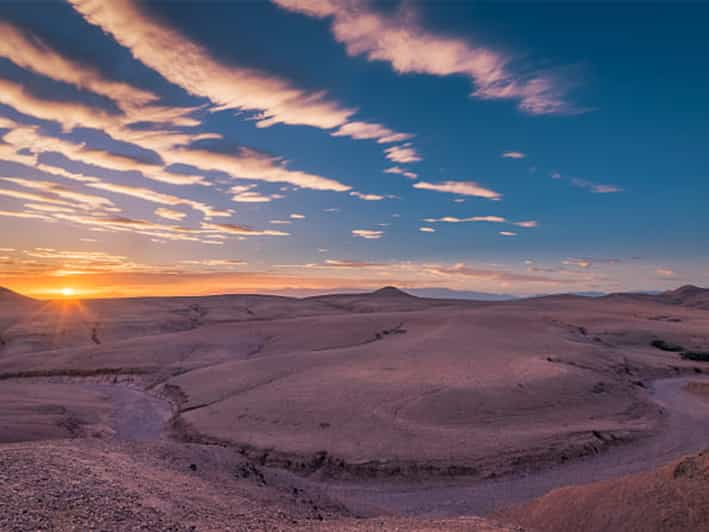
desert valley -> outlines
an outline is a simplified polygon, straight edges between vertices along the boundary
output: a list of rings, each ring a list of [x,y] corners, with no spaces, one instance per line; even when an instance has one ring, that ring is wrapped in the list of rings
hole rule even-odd
[[[0,443],[3,506],[1,530],[589,530],[708,530],[709,458],[701,452],[709,440],[709,290],[688,286],[656,295],[616,294],[600,297],[563,295],[494,302],[416,298],[391,286],[369,293],[296,298],[250,295],[168,298],[37,301],[4,289],[0,295]]]
[[[333,0],[0,0],[0,532],[709,532],[709,126],[706,91],[709,86],[709,2]]]

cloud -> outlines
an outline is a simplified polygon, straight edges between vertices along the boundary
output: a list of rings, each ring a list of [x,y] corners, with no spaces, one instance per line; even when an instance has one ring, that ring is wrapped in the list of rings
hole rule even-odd
[[[380,239],[384,235],[383,231],[377,230],[354,229],[356,230],[352,230],[352,236],[367,239]]]
[[[171,184],[183,185],[198,184],[206,184],[201,176],[191,176],[166,172],[161,163],[152,163],[125,155],[114,153],[106,150],[91,148],[83,144],[77,144],[43,134],[37,126],[22,126],[16,125],[13,129],[4,135],[3,140],[17,150],[24,150],[36,154],[51,152],[59,153],[72,161],[96,166],[102,169],[107,169],[119,171],[140,171],[146,178]],[[85,182],[98,181],[95,177],[82,176],[78,180]],[[25,157],[36,164],[37,157]],[[62,174],[64,176],[76,180],[76,176]]]
[[[382,144],[387,143],[400,142],[411,139],[413,134],[402,133],[398,133],[379,124],[356,121],[352,121],[342,125],[339,129],[331,134],[334,136],[348,136],[357,139],[376,139],[378,143]]]
[[[76,209],[54,205],[45,205],[28,203],[24,205],[26,209],[29,209],[33,211],[38,211],[52,213],[61,212],[68,213],[74,213]]]
[[[116,117],[100,108],[73,101],[59,100],[50,100],[38,97],[29,91],[20,83],[6,79],[0,78],[0,103],[11,107],[21,112],[44,120],[55,121],[61,124],[65,130],[69,130],[79,125],[84,125],[91,128],[100,129],[111,127],[116,121]]]
[[[538,226],[538,222],[533,220],[527,220],[529,221],[512,222],[513,224],[514,225],[525,228],[533,228]]]
[[[622,192],[623,189],[614,185],[593,185],[591,189],[593,193],[611,193]]]
[[[5,57],[20,67],[44,76],[76,86],[108,97],[125,107],[136,107],[157,100],[158,96],[149,91],[135,87],[129,84],[105,79],[103,75],[96,69],[70,59],[56,52],[38,37],[27,32],[5,21],[0,21],[0,57]]]
[[[274,220],[270,220],[269,224],[283,225],[287,225],[292,223],[292,221],[288,220],[280,220],[276,219]]]
[[[235,109],[258,112],[257,125],[264,127],[279,123],[294,125],[305,125],[328,129],[343,125],[353,113],[354,109],[343,107],[327,98],[324,92],[306,92],[275,76],[271,76],[253,69],[241,68],[225,64],[214,58],[207,49],[189,39],[184,35],[149,13],[137,3],[127,0],[104,2],[100,0],[71,0],[72,5],[88,22],[98,26],[114,37],[117,42],[129,49],[135,58],[159,73],[166,79],[194,95],[208,98],[221,109]]]
[[[505,99],[516,100],[520,110],[533,115],[578,112],[568,101],[566,95],[571,83],[550,72],[528,71],[516,67],[512,57],[488,47],[462,39],[438,34],[428,30],[418,21],[416,14],[409,6],[394,13],[388,14],[375,11],[365,2],[354,0],[273,0],[279,7],[313,17],[332,19],[332,31],[336,40],[344,45],[350,56],[365,55],[369,61],[386,61],[397,73],[419,73],[437,76],[461,75],[470,79],[475,88],[471,95],[483,99]]]
[[[118,210],[112,201],[104,197],[90,194],[76,190],[76,189],[63,186],[53,182],[32,180],[21,178],[0,178],[3,180],[25,188],[42,191],[41,195],[32,195],[24,194],[24,199],[28,199],[42,203],[52,203],[60,205],[74,206],[85,210],[92,209],[114,211]],[[22,194],[14,196],[22,199]],[[0,192],[9,195],[7,190]]]
[[[370,194],[362,193],[355,191],[351,191],[350,195],[359,199],[367,201],[378,201],[386,199],[385,196],[374,194]]]
[[[419,227],[418,231],[419,230],[421,232],[432,233],[436,231],[434,228],[430,227],[422,226],[424,227]]]
[[[505,218],[497,216],[476,216],[464,218],[460,218],[451,216],[447,216],[439,218],[427,218],[423,220],[430,223],[455,223],[478,222],[505,223],[508,221]]]
[[[503,158],[522,159],[526,157],[524,153],[516,151],[508,151],[502,153],[501,156]]]
[[[0,217],[8,217],[28,219],[37,219],[45,221],[54,221],[51,217],[36,213],[20,211],[14,211],[0,210]]]
[[[305,215],[298,213],[293,213],[288,216],[292,219],[305,219],[306,217]]]
[[[251,203],[261,203],[270,202],[274,199],[280,199],[285,196],[278,194],[265,195],[253,190],[256,185],[239,185],[231,187],[230,192],[234,194],[232,197],[232,201],[236,202]]]
[[[611,185],[597,184],[584,179],[576,178],[571,178],[571,184],[576,187],[590,190],[593,193],[602,193],[600,194],[621,192],[624,190],[616,185]]]
[[[155,17],[133,0],[118,0],[110,2],[99,0],[71,0],[72,5],[88,21],[112,35],[117,42],[129,49],[135,58],[159,73],[166,79],[193,95],[207,98],[220,109],[233,109],[253,112],[258,127],[267,127],[275,124],[304,125],[328,130],[338,128],[332,135],[349,136],[356,139],[375,139],[382,144],[408,139],[411,135],[393,131],[379,124],[348,120],[355,114],[356,109],[344,106],[329,98],[324,91],[304,91],[286,80],[252,68],[244,68],[219,61],[207,49]]]
[[[435,183],[421,181],[414,184],[413,187],[417,189],[428,190],[455,194],[467,196],[473,196],[480,197],[496,201],[502,199],[502,194],[486,188],[472,181],[446,181]]]
[[[662,277],[674,277],[676,276],[676,272],[674,270],[667,268],[659,268],[655,270],[656,273]]]
[[[233,259],[201,259],[199,260],[182,260],[178,263],[191,266],[205,266],[211,268],[232,268],[238,266],[243,266],[248,264],[246,261]]]
[[[57,213],[52,216],[59,220],[87,226],[93,231],[112,231],[129,232],[161,240],[187,241],[215,245],[223,245],[222,241],[218,239],[220,230],[209,228],[196,229],[173,225],[169,225],[121,216],[94,216]]]
[[[360,261],[330,259],[325,260],[323,265],[327,267],[344,268],[375,268],[385,266],[385,264]]]
[[[516,282],[523,282],[549,284],[555,284],[566,283],[570,281],[540,276],[480,268],[475,268],[467,266],[463,263],[458,263],[451,266],[431,266],[427,268],[429,272],[442,275],[460,276],[485,281]]]
[[[222,224],[202,223],[202,227],[206,229],[227,234],[243,236],[289,236],[290,234],[285,232],[269,230],[258,230],[244,225],[226,224]]]
[[[385,173],[394,174],[399,174],[411,179],[417,179],[418,175],[414,172],[408,171],[397,166],[393,166],[384,170]]]
[[[185,213],[166,208],[161,207],[154,210],[154,214],[162,218],[169,220],[176,221],[180,221],[186,217]]]
[[[589,190],[593,193],[597,193],[602,194],[623,192],[622,188],[615,185],[602,184],[598,184],[585,179],[574,177],[566,178],[573,186]],[[558,180],[565,179],[559,171],[555,171],[550,174],[552,179]]]
[[[504,217],[487,215],[489,216],[475,216],[462,218],[453,216],[446,216],[438,218],[426,218],[422,220],[429,223],[478,223],[482,222],[493,223],[501,223],[514,225],[519,227],[530,228],[537,227],[538,223],[532,220],[515,222],[511,221]],[[511,236],[517,233],[513,233],[511,234],[507,234],[504,236]],[[499,234],[510,233],[511,232],[503,232]]]
[[[517,234],[516,232],[504,231],[500,231],[499,234],[503,236],[509,236],[507,237],[517,236]]]
[[[402,145],[389,147],[384,150],[386,158],[394,162],[403,163],[411,163],[423,160],[409,142]]]
[[[562,261],[562,264],[567,265],[575,266],[579,267],[583,269],[587,269],[596,264],[617,264],[621,263],[621,260],[616,258],[604,258],[582,257],[572,257],[566,259]]]
[[[196,167],[206,171],[222,171],[233,177],[241,179],[249,179],[267,182],[288,183],[302,188],[343,192],[350,190],[350,187],[335,180],[304,172],[287,169],[282,159],[264,154],[248,148],[240,148],[234,153],[224,153],[200,149],[181,147],[176,147],[165,154],[169,163],[180,163]]]
[[[130,196],[154,203],[171,206],[185,205],[200,212],[207,218],[216,217],[227,217],[232,215],[234,211],[228,210],[218,210],[204,203],[193,200],[159,192],[143,187],[139,187],[103,182],[89,183],[88,186],[119,194]]]

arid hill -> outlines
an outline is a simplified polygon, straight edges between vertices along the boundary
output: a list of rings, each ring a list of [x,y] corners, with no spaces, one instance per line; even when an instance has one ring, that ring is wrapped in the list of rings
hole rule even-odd
[[[572,486],[555,490],[537,500],[502,513],[499,517],[536,530],[551,532],[566,532],[570,530],[582,532],[622,531],[627,532],[669,532],[704,531],[709,530],[709,451],[685,457],[654,471],[578,487]]]

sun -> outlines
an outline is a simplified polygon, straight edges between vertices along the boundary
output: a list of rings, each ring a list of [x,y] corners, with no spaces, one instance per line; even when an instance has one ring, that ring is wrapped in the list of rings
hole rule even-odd
[[[65,297],[71,297],[76,295],[76,290],[72,288],[68,287],[65,287],[61,289],[61,294]]]

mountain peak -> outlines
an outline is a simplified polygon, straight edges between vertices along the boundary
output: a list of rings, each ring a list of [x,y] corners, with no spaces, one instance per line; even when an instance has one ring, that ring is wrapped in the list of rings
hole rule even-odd
[[[393,286],[386,286],[375,291],[370,294],[376,296],[393,297],[415,297]]]
[[[673,290],[669,290],[663,293],[663,295],[671,296],[676,297],[690,297],[696,295],[702,294],[707,292],[709,290],[697,286],[688,284]]]

